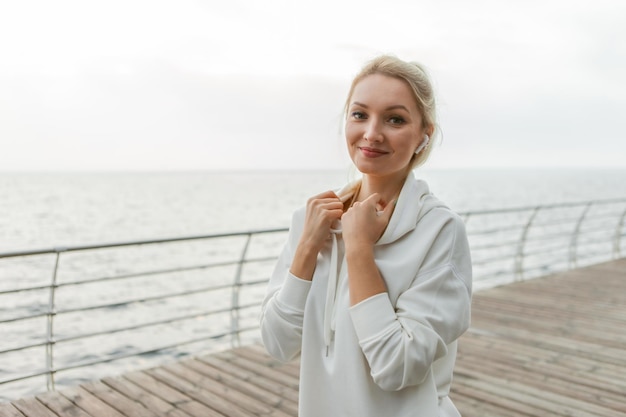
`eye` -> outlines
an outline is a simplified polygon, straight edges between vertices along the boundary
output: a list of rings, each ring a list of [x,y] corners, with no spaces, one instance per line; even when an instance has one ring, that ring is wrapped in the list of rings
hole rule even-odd
[[[360,111],[354,111],[351,113],[351,117],[354,119],[360,120],[361,119],[366,119],[366,114]]]
[[[390,116],[388,120],[391,124],[395,124],[398,125],[403,124],[405,123],[405,119],[399,116]]]

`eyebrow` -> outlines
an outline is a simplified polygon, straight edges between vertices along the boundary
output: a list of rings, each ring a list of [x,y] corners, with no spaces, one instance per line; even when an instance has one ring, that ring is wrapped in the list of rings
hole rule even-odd
[[[410,112],[406,106],[402,105],[393,105],[391,106],[390,106],[385,109],[386,111],[398,109],[404,109],[407,113],[411,113]],[[358,102],[356,102],[356,101],[351,104],[356,105],[357,105],[364,108],[370,108],[366,104]]]

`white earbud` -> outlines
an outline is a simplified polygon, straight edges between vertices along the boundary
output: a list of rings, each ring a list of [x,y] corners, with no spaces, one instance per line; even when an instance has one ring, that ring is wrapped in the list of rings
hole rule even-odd
[[[428,135],[424,135],[424,139],[422,142],[415,151],[415,154],[417,154],[423,150],[428,144],[430,139]]]

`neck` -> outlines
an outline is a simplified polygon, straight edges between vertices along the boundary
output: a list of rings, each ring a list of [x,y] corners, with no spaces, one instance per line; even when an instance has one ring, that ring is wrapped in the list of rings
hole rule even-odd
[[[365,174],[363,177],[361,186],[356,200],[361,201],[373,194],[378,193],[386,204],[397,199],[399,194],[406,179],[407,175],[399,175],[391,177],[376,177]]]

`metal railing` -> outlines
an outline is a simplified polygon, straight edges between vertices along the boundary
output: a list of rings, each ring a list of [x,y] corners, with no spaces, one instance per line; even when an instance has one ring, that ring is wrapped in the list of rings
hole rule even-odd
[[[110,374],[150,365],[156,361],[242,344],[258,338],[258,312],[272,268],[286,238],[287,228],[127,242],[61,247],[0,254],[0,399],[39,392],[44,384],[36,381],[44,377],[47,390],[95,378],[99,374]],[[466,223],[473,259],[475,289],[483,288],[622,257],[622,241],[626,233],[626,198],[459,213]],[[3,392],[4,387],[17,385],[16,390]],[[57,375],[68,375],[59,385]]]
[[[507,209],[474,211],[462,213],[467,228],[472,254],[476,288],[482,288],[546,275],[555,272],[623,257],[622,239],[626,233],[626,199],[609,199],[605,200],[542,205]]]

